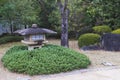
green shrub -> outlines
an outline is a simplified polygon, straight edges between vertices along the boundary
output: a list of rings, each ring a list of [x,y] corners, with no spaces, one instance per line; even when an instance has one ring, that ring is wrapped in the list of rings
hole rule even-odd
[[[4,44],[10,42],[14,42],[19,41],[23,39],[21,36],[3,36],[5,37],[1,37],[0,40],[0,44]]]
[[[87,33],[82,35],[81,35],[78,40],[78,44],[80,48],[81,47],[95,44],[99,43],[100,39],[100,35],[92,33]]]
[[[97,26],[93,27],[94,32],[100,34],[111,32],[113,30],[108,26],[105,25],[101,26]]]
[[[28,51],[26,47],[24,46],[16,46],[7,51],[5,55],[4,55],[2,59],[3,65],[11,71],[21,73],[32,75],[45,74],[50,74],[64,72],[74,70],[74,69],[87,68],[88,65],[90,65],[90,61],[89,61],[88,57],[83,54],[78,53],[73,50],[59,46],[53,45],[47,45],[39,49],[31,50],[33,51]]]
[[[114,34],[120,34],[120,29],[118,29],[111,32]]]
[[[28,47],[26,46],[14,46],[11,48],[7,51],[6,50],[6,54],[8,54],[18,51],[24,50],[28,50]]]

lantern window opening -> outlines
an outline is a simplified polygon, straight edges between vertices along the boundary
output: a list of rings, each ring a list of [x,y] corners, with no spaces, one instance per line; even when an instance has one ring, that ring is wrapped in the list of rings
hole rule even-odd
[[[44,40],[44,35],[41,34],[37,35],[39,34],[35,35],[31,35],[33,36],[31,37],[33,41],[42,40]]]

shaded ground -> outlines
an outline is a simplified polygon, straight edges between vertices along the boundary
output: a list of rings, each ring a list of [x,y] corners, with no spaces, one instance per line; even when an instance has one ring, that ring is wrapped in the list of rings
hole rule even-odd
[[[100,51],[85,51],[79,50],[78,46],[77,45],[77,41],[73,40],[72,40],[68,43],[70,43],[69,45],[71,49],[73,49],[81,53],[83,53],[89,57],[92,62],[92,65],[87,69],[93,69],[103,67],[107,67],[109,66],[105,66],[102,64],[101,63],[105,62],[109,62],[117,66],[120,66],[120,52],[116,52]],[[0,60],[0,80],[16,80],[21,77],[28,77],[30,76],[19,74],[13,73],[8,71],[8,70],[4,68]],[[16,45],[24,45],[19,42],[14,42],[16,43],[10,43],[2,45],[0,45],[0,59],[1,59],[7,49],[9,49],[11,46]],[[60,40],[49,40],[49,43],[54,44],[60,45]],[[31,80],[41,80],[40,77],[42,76],[33,76],[29,78],[31,78]],[[47,80],[47,79],[48,78],[44,79]],[[48,79],[51,80],[53,79]],[[43,75],[42,77],[44,77]],[[46,75],[45,77],[47,77]],[[109,78],[108,80],[110,80]]]

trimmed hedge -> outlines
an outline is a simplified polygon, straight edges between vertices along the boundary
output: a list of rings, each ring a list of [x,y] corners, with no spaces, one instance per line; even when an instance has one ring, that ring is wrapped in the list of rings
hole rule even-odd
[[[78,43],[79,47],[87,46],[92,45],[99,43],[100,39],[100,35],[98,34],[91,33],[88,33],[81,35],[78,40]]]
[[[1,37],[0,40],[0,44],[4,44],[10,42],[15,42],[19,41],[23,39],[23,37],[19,36],[3,36],[5,37]]]
[[[11,71],[14,72],[22,73],[31,75],[46,74],[50,74],[64,72],[74,70],[74,69],[87,68],[88,65],[90,65],[90,61],[88,57],[83,54],[78,53],[73,50],[59,46],[53,45],[47,45],[39,49],[35,49],[31,51],[28,51],[26,46],[16,46],[9,49],[3,57],[2,59],[3,65]]]
[[[100,34],[111,32],[113,30],[108,26],[105,25],[101,26],[97,26],[93,27],[94,32]]]
[[[117,30],[112,31],[113,34],[120,34],[120,29],[115,29]]]

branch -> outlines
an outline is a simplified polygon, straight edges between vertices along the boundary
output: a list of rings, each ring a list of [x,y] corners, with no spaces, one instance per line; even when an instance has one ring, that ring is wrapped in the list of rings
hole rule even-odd
[[[64,9],[67,9],[68,4],[68,0],[65,0],[64,5]]]
[[[41,7],[41,9],[42,9],[48,14],[47,10],[46,9],[44,4],[46,3],[42,0],[37,0],[39,3]]]
[[[61,13],[61,16],[63,14],[64,10],[63,4],[62,4],[61,0],[57,0],[57,4]]]
[[[37,0],[43,9],[45,6],[44,5],[44,1],[42,0]]]
[[[63,8],[63,6],[61,0],[57,0],[57,4],[59,8]]]

